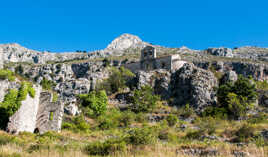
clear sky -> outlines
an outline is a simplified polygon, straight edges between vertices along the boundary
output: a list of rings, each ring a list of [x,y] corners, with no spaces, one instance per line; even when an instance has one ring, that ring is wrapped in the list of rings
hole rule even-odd
[[[0,43],[11,43],[16,42],[26,47],[37,50],[64,51],[86,50],[88,51],[105,48],[109,42],[123,33],[129,33],[137,35],[144,40],[152,43],[169,47],[179,47],[184,45],[194,49],[203,49],[210,47],[226,46],[230,48],[247,45],[268,47],[268,0],[59,0],[2,0],[0,4]]]

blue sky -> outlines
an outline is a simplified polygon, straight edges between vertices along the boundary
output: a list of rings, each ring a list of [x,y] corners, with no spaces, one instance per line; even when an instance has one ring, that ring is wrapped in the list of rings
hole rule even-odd
[[[154,0],[135,0],[131,1],[127,0],[77,0],[73,1],[69,0],[2,0],[0,7],[0,43],[11,43],[16,42],[26,47],[37,50],[62,51],[89,50],[88,51],[105,48],[109,42],[123,33],[129,33],[137,35],[144,40],[152,43],[169,47],[179,47],[184,45],[194,49],[204,49],[208,47],[216,47],[220,46],[233,47],[248,45],[264,47],[268,47],[268,0],[174,0],[166,0],[162,1]]]

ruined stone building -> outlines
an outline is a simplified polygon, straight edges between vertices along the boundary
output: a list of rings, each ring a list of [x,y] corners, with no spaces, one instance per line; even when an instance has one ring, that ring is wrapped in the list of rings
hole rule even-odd
[[[42,134],[48,131],[60,131],[61,129],[62,118],[64,113],[64,104],[58,101],[56,102],[52,102],[52,93],[46,91],[42,91],[41,87],[35,87],[35,89],[36,93],[34,98],[33,98],[28,95],[26,99],[27,100],[22,101],[21,107],[19,109],[14,115],[9,118],[9,122],[8,124],[7,131],[14,134],[25,131],[30,132],[40,133]]]
[[[157,57],[157,53],[155,47],[151,46],[146,46],[145,48],[141,50],[141,54],[140,61],[141,62],[131,63],[124,66],[134,72],[141,70],[148,71],[158,69],[165,69],[170,71],[174,71],[178,69],[183,66],[184,62],[185,64],[186,62],[181,60],[180,56],[177,54],[166,56],[161,57]]]

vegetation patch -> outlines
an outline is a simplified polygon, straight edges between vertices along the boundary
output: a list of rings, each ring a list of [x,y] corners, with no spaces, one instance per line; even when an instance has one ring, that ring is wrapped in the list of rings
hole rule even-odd
[[[14,72],[10,71],[12,70],[5,69],[1,69],[0,72],[0,79],[3,80],[8,79],[10,81],[15,81],[15,77]]]

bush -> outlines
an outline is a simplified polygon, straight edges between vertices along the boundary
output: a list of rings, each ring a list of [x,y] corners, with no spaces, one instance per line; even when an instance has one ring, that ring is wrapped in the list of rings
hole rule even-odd
[[[44,77],[42,81],[41,80],[41,85],[43,89],[48,90],[52,90],[53,86],[55,86],[55,83],[53,81],[45,79]]]
[[[8,79],[10,81],[15,81],[15,77],[13,72],[9,70],[5,69],[1,69],[0,72],[0,79],[3,80]]]
[[[109,95],[113,93],[117,92],[122,89],[126,87],[128,85],[126,85],[129,80],[135,76],[130,70],[126,69],[123,67],[121,67],[118,69],[112,67],[111,70],[111,74],[107,80],[105,80],[97,85],[96,89],[99,90],[105,90]]]
[[[120,126],[127,127],[132,123],[134,122],[135,118],[135,114],[133,112],[129,111],[124,111],[126,112],[122,112],[120,118],[119,116],[119,120]]]
[[[19,108],[20,105],[19,105],[17,101],[18,95],[18,91],[14,89],[12,89],[5,95],[4,100],[0,105],[0,125],[1,129],[6,129],[8,121],[9,121],[9,117],[13,115]]]
[[[202,116],[205,117],[211,116],[212,117],[217,118],[221,118],[226,119],[228,117],[228,113],[226,109],[224,108],[210,106],[208,107],[202,112]]]
[[[169,126],[174,126],[178,121],[178,120],[177,116],[171,114],[169,115],[168,115],[166,119],[168,123]]]
[[[119,120],[122,115],[122,114],[119,110],[113,109],[112,109],[108,112],[107,112],[104,114],[100,116],[99,116],[97,120],[99,124],[98,125],[99,128],[103,130],[116,128],[117,127],[120,125],[120,121]]]
[[[229,116],[236,117],[236,118],[244,115],[246,111],[251,105],[251,104],[255,102],[257,95],[255,84],[252,84],[250,79],[244,77],[240,75],[237,81],[233,84],[229,82],[220,86],[217,91],[217,95],[218,101],[217,107],[221,108],[226,110]]]
[[[252,125],[246,124],[245,124],[237,130],[235,134],[237,136],[234,141],[237,142],[248,142],[252,139],[254,135],[255,129]]]
[[[149,112],[153,110],[156,106],[157,102],[160,101],[160,97],[158,95],[154,95],[153,93],[153,89],[149,86],[145,86],[138,90],[137,89],[134,91],[134,95],[130,97],[131,102],[133,103],[132,107],[132,111],[137,112],[135,113],[144,112]]]
[[[182,113],[179,115],[182,116],[184,118],[188,118],[192,116],[193,114],[194,116],[194,112],[195,113],[193,108],[189,106],[191,105],[187,104],[185,106],[181,108]]]
[[[85,120],[83,116],[78,116],[73,118],[72,118],[70,122],[63,122],[62,127],[62,129],[70,130],[76,132],[88,132],[90,128],[90,126]]]
[[[145,128],[137,128],[130,130],[129,134],[126,138],[127,143],[135,145],[144,145],[151,144],[155,143],[156,137],[156,131],[151,127],[147,127]]]
[[[83,94],[79,95],[79,97],[82,102],[81,105],[91,110],[92,112],[92,116],[99,116],[105,112],[107,110],[108,98],[105,91],[97,91],[99,92],[94,91],[87,94]]]
[[[254,117],[250,117],[247,121],[249,123],[253,124],[262,123],[266,123],[264,122],[268,123],[268,116],[264,113],[257,113],[259,114],[252,116]]]
[[[99,141],[91,143],[85,147],[85,152],[89,155],[99,155],[103,156],[111,154],[117,152],[121,152],[126,150],[126,144],[123,140],[119,139],[110,139],[103,142],[99,142]]]

